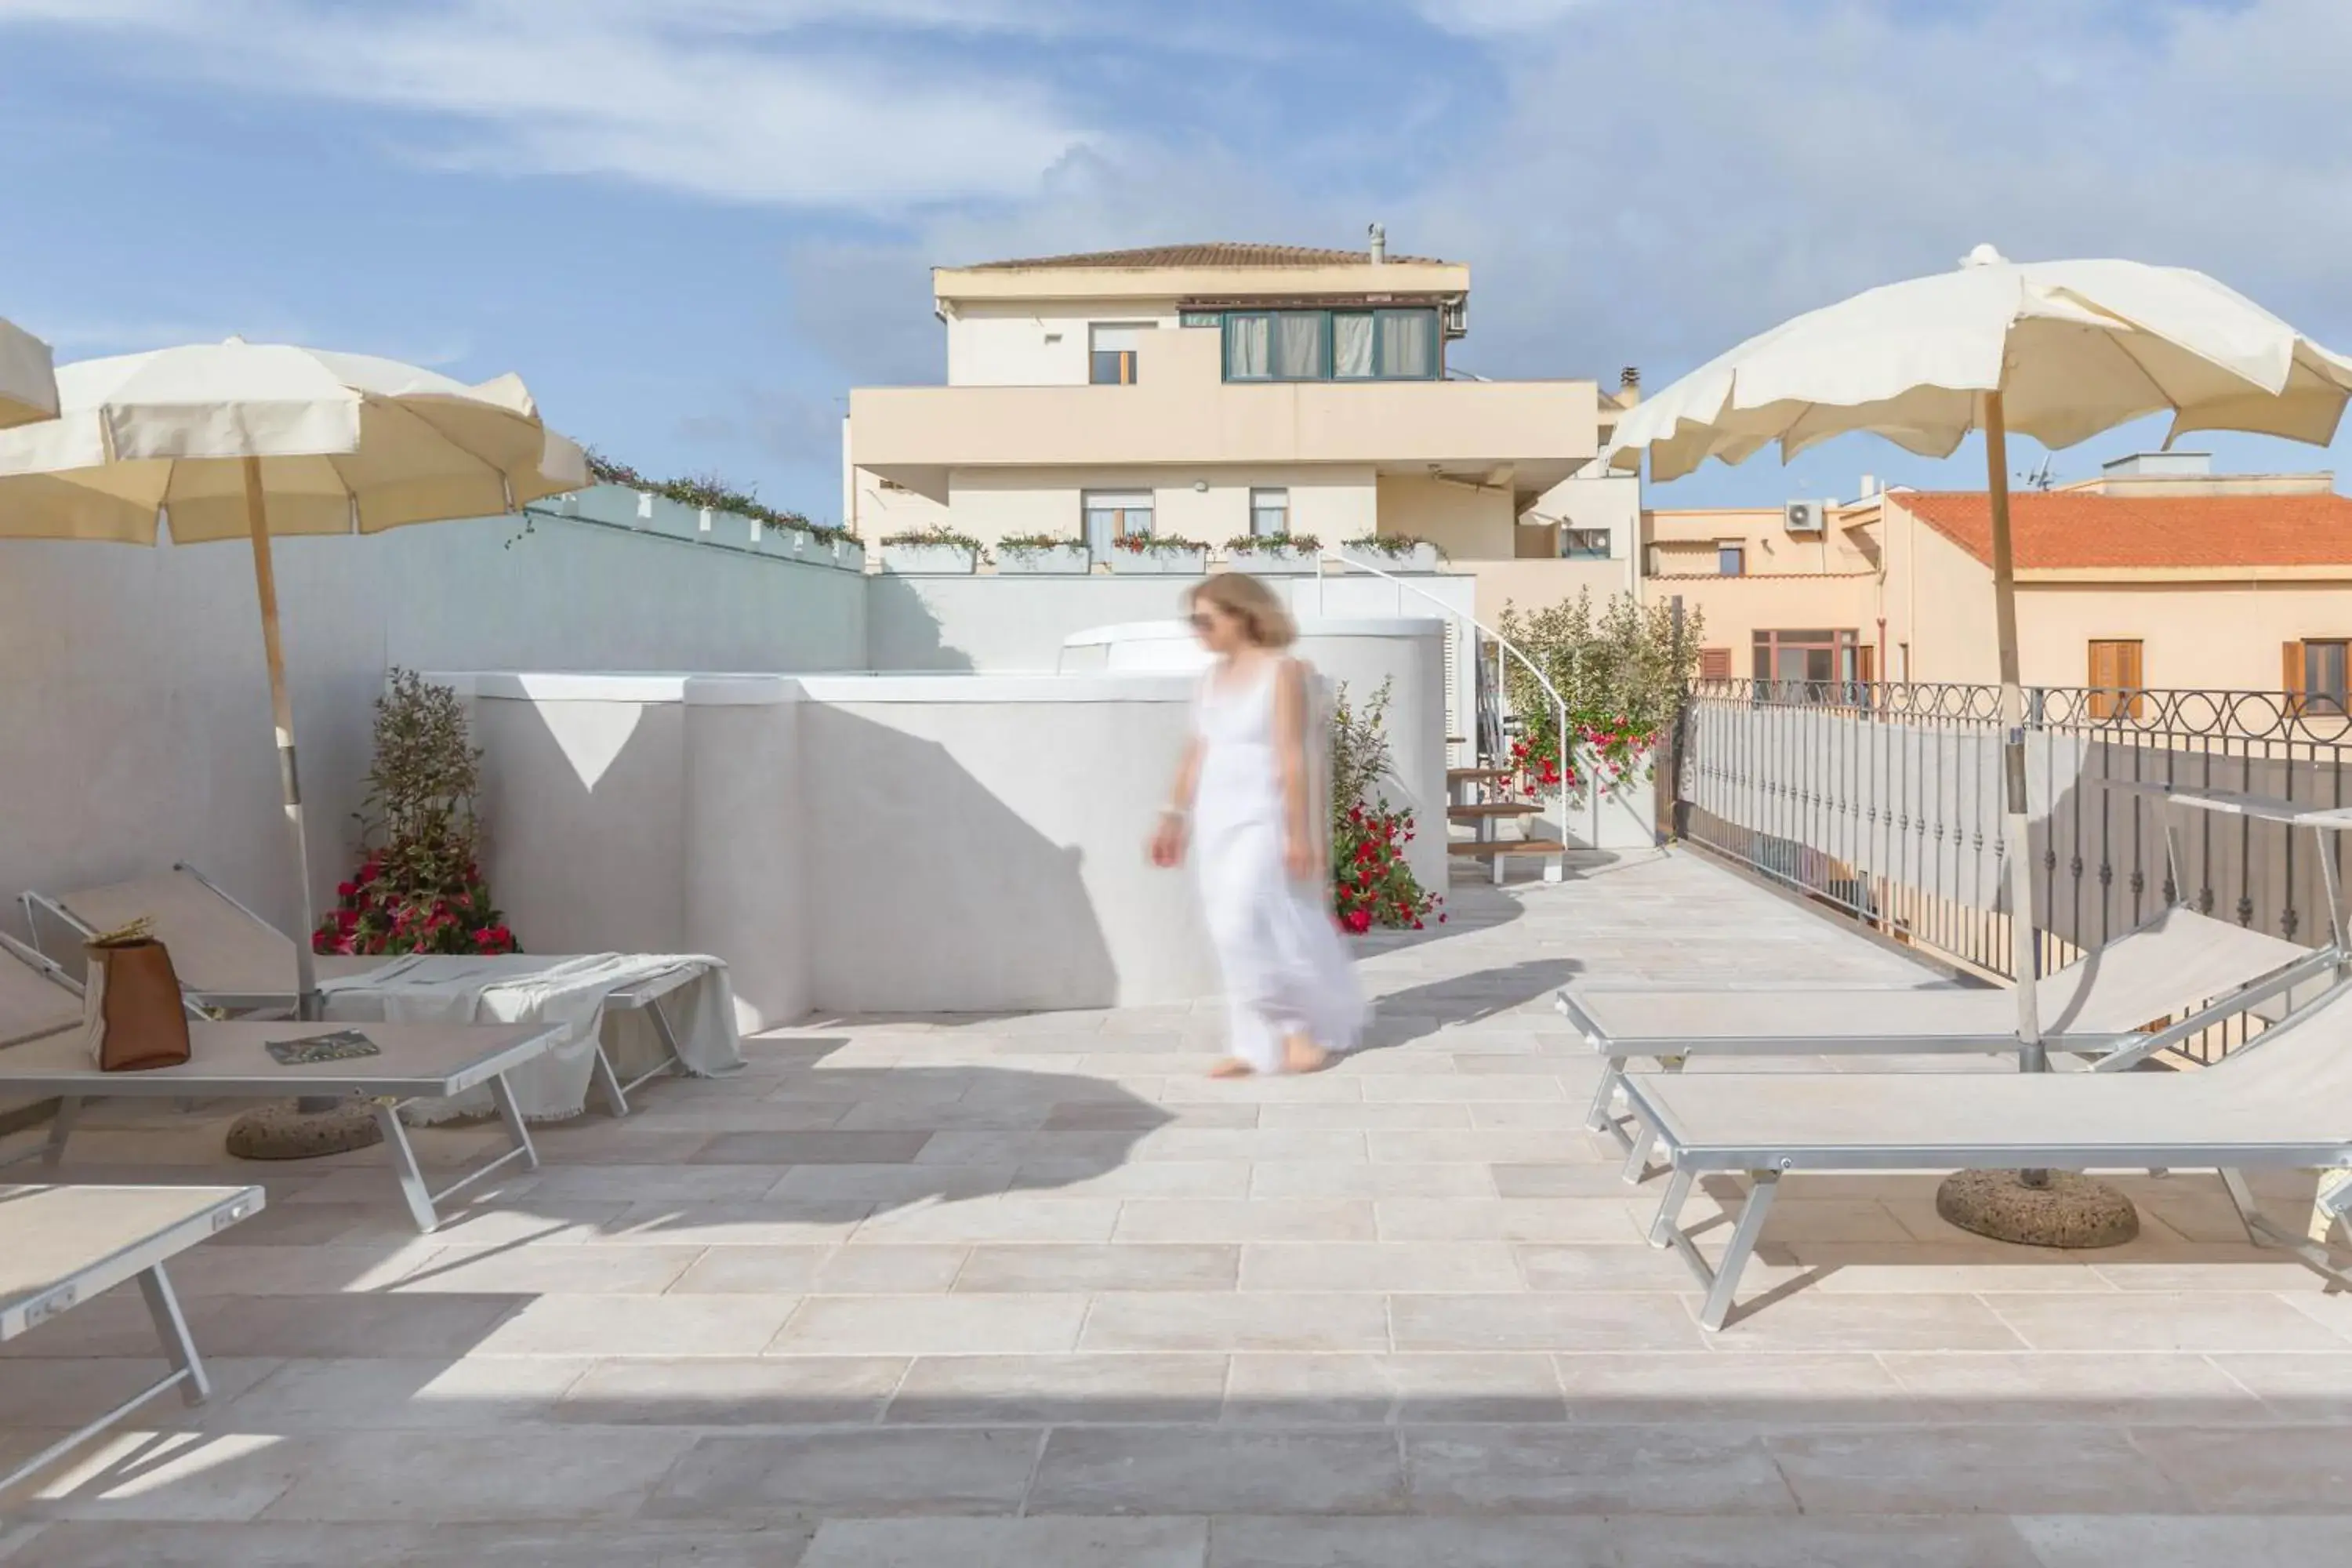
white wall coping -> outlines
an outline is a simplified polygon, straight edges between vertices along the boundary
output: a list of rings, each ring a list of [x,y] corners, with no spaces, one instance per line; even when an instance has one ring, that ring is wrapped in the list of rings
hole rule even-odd
[[[1444,632],[1444,619],[1435,615],[1425,616],[1381,618],[1301,618],[1295,621],[1300,638],[1359,637],[1442,637]],[[1190,625],[1182,621],[1153,621],[1111,625],[1086,629],[1065,637],[1062,647],[1069,647],[1193,638],[1195,635]]]
[[[423,672],[424,678],[474,699],[543,702],[610,702],[643,705],[761,706],[809,700],[845,704],[1165,701],[1189,701],[1198,682],[1194,675],[1151,672],[1086,674],[842,673],[806,675],[753,673],[721,675],[600,672]]]

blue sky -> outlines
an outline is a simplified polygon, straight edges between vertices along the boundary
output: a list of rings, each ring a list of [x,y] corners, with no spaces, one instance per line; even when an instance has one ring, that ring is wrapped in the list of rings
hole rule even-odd
[[[1652,388],[1772,321],[1882,280],[1946,267],[1981,239],[2017,258],[2109,253],[2205,268],[2340,350],[2352,347],[2352,143],[2342,128],[2352,65],[2352,4],[2326,0],[1217,0],[1160,5],[1097,0],[0,0],[0,310],[76,358],[239,333],[398,355],[469,377],[520,371],[558,426],[649,471],[715,472],[821,518],[838,511],[838,421],[848,385],[939,379],[943,350],[925,285],[929,264],[1196,237],[1355,246],[1378,218],[1397,249],[1473,265],[1472,331],[1455,362],[1482,374],[1598,377],[1638,363]],[[1972,449],[1937,466],[1860,438],[1821,447],[1784,473],[1767,456],[1654,490],[1662,506],[1852,495],[1861,473],[1920,484],[1982,484]],[[2352,437],[2327,452],[2223,437],[2210,443],[2232,468],[2352,469]],[[2162,435],[2121,431],[2054,458],[2061,479]]]

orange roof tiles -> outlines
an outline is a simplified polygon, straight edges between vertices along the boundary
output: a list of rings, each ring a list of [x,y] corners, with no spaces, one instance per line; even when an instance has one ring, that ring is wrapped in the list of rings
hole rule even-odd
[[[2352,498],[2335,493],[2187,496],[2117,496],[2085,491],[2018,494],[2011,500],[2013,545],[2017,569],[2174,568],[2352,565]],[[1983,492],[1895,492],[1886,497],[1983,563],[1991,563],[1990,498]]]

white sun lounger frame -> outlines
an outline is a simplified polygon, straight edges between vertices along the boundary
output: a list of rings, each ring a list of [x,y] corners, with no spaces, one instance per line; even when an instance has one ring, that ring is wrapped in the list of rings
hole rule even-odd
[[[688,1070],[677,1037],[662,1001],[698,977],[698,965],[681,964],[607,994],[604,1004],[611,1009],[644,1011],[665,1053],[654,1067],[624,1082],[600,1038],[595,1044],[592,1079],[612,1115],[621,1119],[629,1113],[629,1095],[655,1078]],[[231,1014],[292,1016],[298,1005],[292,989],[208,991],[191,987],[188,997],[196,1007]],[[28,891],[19,896],[29,928],[38,943],[44,916],[85,939],[94,934],[89,924],[75,914],[65,900],[73,896]],[[241,917],[279,942],[291,940],[190,863],[175,861],[173,871],[189,878],[225,905],[223,919]]]
[[[2246,1169],[2352,1171],[2352,1115],[2339,1136],[2295,1142],[2085,1139],[2076,1145],[2049,1139],[2025,1150],[2013,1143],[1847,1139],[1833,1143],[1731,1142],[1679,1124],[1661,1091],[1675,1085],[1724,1080],[1638,1074],[1629,1077],[1625,1089],[1645,1152],[1653,1140],[1665,1151],[1672,1173],[1648,1237],[1653,1245],[1675,1250],[1707,1291],[1699,1320],[1706,1330],[1721,1330],[1733,1310],[1740,1278],[1755,1249],[1783,1175],[1799,1173],[1838,1173],[2032,1168],[2216,1170],[2252,1243],[2290,1251],[2336,1285],[2352,1288],[2352,1277],[2318,1237],[2338,1225],[2352,1237],[2352,1176],[2322,1189],[2311,1233],[2296,1234],[2264,1216],[2242,1174]],[[1679,1218],[1699,1176],[1744,1173],[1751,1184],[1719,1264],[1709,1265]],[[2233,1062],[2279,1046],[2334,1007],[2352,1008],[2352,980],[2347,978],[2280,1024],[2271,1027],[2197,1079],[2226,1079]],[[1870,1079],[1874,1091],[1892,1100],[1948,1097],[1950,1079],[1929,1075],[1891,1074]],[[2118,1080],[2084,1075],[2017,1075],[1994,1081],[2007,1093],[2032,1093],[2044,1082],[2084,1086]]]
[[[264,1041],[304,1026],[268,1019],[221,1022],[198,1018],[190,1023],[194,1058],[184,1066],[133,1072],[101,1072],[80,1055],[81,1045],[71,1027],[0,1050],[0,1091],[37,1100],[54,1097],[59,1101],[43,1144],[0,1164],[37,1157],[49,1168],[60,1163],[86,1100],[117,1098],[216,1099],[360,1098],[371,1100],[406,1205],[421,1232],[438,1228],[438,1204],[518,1160],[535,1171],[540,1161],[509,1080],[509,1073],[548,1052],[563,1033],[562,1026],[361,1026],[388,1045],[383,1055],[290,1068],[278,1067],[260,1049]],[[398,1111],[414,1101],[450,1098],[487,1083],[510,1145],[436,1192],[425,1178]],[[404,1068],[396,1039],[402,1035],[454,1036],[480,1048],[450,1060]],[[53,962],[0,932],[0,962],[24,962],[66,991],[79,994],[79,985]],[[239,1052],[255,1065],[219,1066],[219,1055]]]
[[[0,1246],[6,1246],[13,1203],[35,1203],[65,1207],[87,1247],[79,1261],[26,1292],[0,1297],[0,1342],[16,1337],[126,1281],[136,1279],[171,1370],[163,1378],[0,1475],[2,1495],[165,1393],[177,1389],[191,1407],[208,1399],[212,1386],[165,1268],[167,1260],[264,1208],[265,1192],[258,1186],[181,1188],[88,1187],[0,1187]],[[162,1193],[184,1195],[184,1201],[160,1225],[144,1218],[107,1231],[107,1218],[128,1209],[153,1210]]]

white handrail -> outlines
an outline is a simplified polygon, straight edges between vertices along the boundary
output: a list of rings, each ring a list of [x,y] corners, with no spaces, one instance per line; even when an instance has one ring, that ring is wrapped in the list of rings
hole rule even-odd
[[[1494,641],[1507,654],[1518,660],[1555,704],[1559,723],[1557,737],[1563,819],[1569,796],[1568,704],[1546,674],[1512,643],[1473,616],[1444,602],[1435,595],[1401,577],[1326,546],[1318,552],[1318,600],[1325,575],[1323,563],[1336,561],[1344,568],[1361,570],[1428,601],[1447,616],[1466,623]]]

